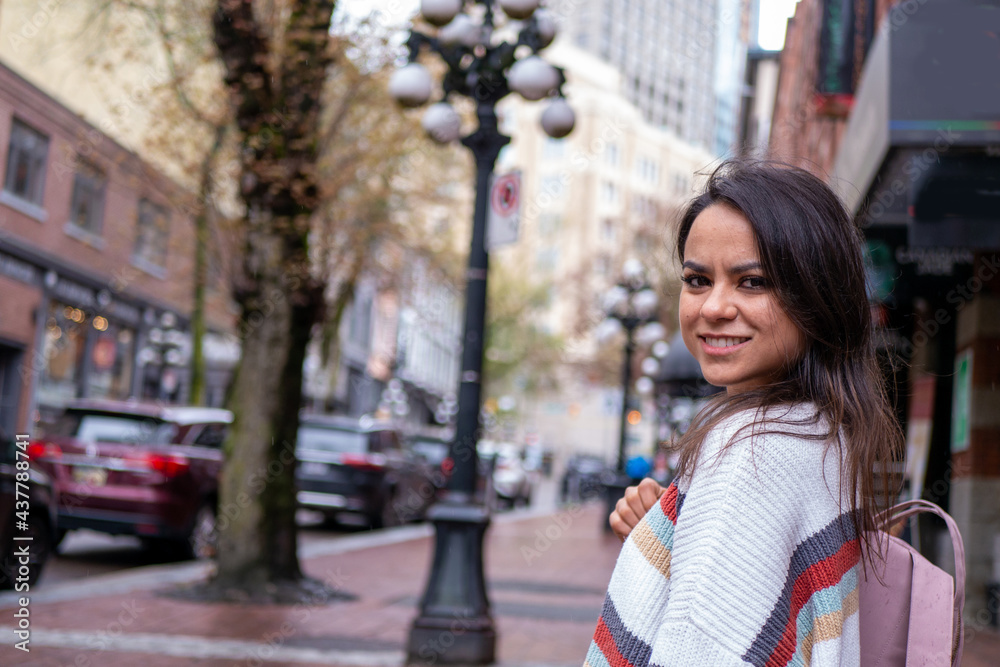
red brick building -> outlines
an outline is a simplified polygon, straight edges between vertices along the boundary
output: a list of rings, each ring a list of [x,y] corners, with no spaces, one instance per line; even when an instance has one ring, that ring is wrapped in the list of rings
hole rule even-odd
[[[190,347],[188,323],[193,296],[193,236],[190,214],[191,195],[9,69],[0,65],[0,238],[0,428],[7,432],[30,430],[37,419],[52,414],[71,397],[186,399],[189,372],[184,362]],[[232,330],[232,319],[222,290],[210,290],[208,325],[217,332]]]
[[[894,383],[899,411],[907,427],[906,493],[943,504],[957,520],[965,540],[968,570],[966,621],[971,628],[985,625],[999,600],[987,598],[987,588],[1000,582],[1000,316],[1000,127],[1000,91],[996,72],[1000,15],[994,4],[939,0],[801,0],[788,26],[770,140],[770,154],[814,171],[838,190],[864,230],[872,263],[870,279],[872,305],[883,354],[895,365]],[[924,553],[947,564],[950,559],[939,526],[921,521],[914,537]]]

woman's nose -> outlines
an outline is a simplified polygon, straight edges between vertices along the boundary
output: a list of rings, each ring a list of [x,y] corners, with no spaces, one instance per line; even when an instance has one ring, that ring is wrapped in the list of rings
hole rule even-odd
[[[732,291],[722,286],[715,286],[710,291],[702,305],[702,316],[709,320],[722,320],[735,319],[738,311],[733,296]]]

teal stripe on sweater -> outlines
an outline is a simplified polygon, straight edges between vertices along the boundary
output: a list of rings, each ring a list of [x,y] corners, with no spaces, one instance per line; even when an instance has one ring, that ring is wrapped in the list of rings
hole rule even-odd
[[[843,602],[858,585],[858,567],[856,566],[846,572],[837,584],[818,591],[813,594],[800,612],[797,621],[796,650],[788,667],[806,667],[801,650],[804,640],[813,629],[815,619],[842,609]],[[813,652],[817,643],[813,643]]]
[[[610,667],[610,665],[603,653],[596,642],[592,640],[591,644],[587,653],[586,662],[591,667]]]
[[[643,519],[650,528],[652,532],[668,550],[672,550],[675,525],[666,515],[658,503],[654,507],[649,510]]]

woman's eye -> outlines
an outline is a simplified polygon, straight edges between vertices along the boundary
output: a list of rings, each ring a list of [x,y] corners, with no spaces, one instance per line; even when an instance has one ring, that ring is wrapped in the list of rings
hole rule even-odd
[[[698,288],[702,287],[707,286],[708,282],[704,277],[699,275],[694,274],[692,275],[684,276],[681,280],[685,283],[690,287],[694,288]]]
[[[766,280],[762,277],[753,276],[744,278],[741,282],[744,286],[753,289],[761,289],[766,287]]]

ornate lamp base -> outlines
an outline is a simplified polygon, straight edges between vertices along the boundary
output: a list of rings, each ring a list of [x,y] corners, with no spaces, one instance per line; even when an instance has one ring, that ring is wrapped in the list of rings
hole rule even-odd
[[[483,566],[483,539],[490,520],[488,511],[483,507],[466,503],[464,494],[451,494],[457,496],[430,508],[427,518],[434,523],[436,533],[434,559],[428,583],[421,604],[420,613],[411,626],[407,650],[407,664],[446,664],[485,665],[495,661],[496,635],[486,593]]]

